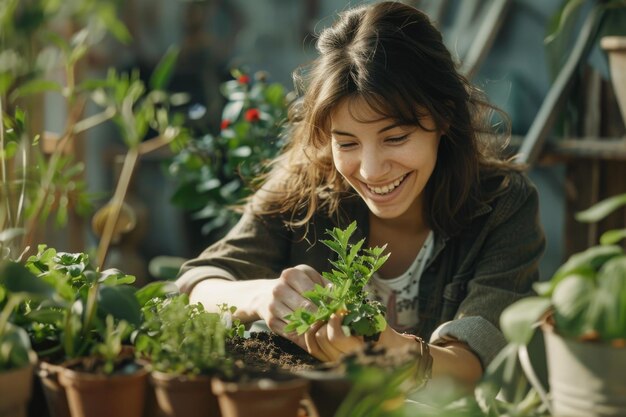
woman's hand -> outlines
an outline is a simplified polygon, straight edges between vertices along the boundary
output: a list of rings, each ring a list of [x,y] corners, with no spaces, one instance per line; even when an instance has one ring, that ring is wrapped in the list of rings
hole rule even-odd
[[[338,314],[333,314],[327,323],[316,324],[304,334],[305,348],[311,355],[323,361],[337,361],[344,355],[351,353],[362,348],[364,344],[363,337],[354,336],[345,334],[342,327],[343,316]]]
[[[316,283],[323,286],[327,284],[323,277],[314,269],[307,265],[299,265],[297,266],[283,270],[278,279],[267,280],[268,285],[260,300],[257,309],[259,317],[263,319],[271,330],[293,341],[306,350],[304,335],[298,336],[294,333],[287,333],[283,330],[287,324],[285,317],[290,314],[295,310],[302,307],[313,312],[317,308],[311,301],[305,298],[302,294],[307,291],[312,290]]]
[[[361,349],[365,343],[362,337],[350,335],[345,335],[342,326],[343,315],[333,314],[328,323],[320,324],[313,326],[309,331],[304,334],[306,347],[305,348],[310,354],[323,361],[335,361],[345,355]],[[407,345],[415,345],[415,341],[413,337],[401,334],[396,331],[387,325],[377,341],[376,345],[384,347],[389,350],[407,347]]]

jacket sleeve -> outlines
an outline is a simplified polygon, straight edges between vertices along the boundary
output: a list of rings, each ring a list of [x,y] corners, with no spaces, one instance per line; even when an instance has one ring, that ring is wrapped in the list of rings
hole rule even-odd
[[[181,292],[189,293],[198,282],[210,278],[219,278],[231,280],[266,278],[276,278],[288,263],[289,251],[291,238],[289,230],[284,226],[281,217],[260,217],[246,212],[235,226],[224,238],[205,249],[199,256],[184,263],[182,267],[176,282]]]
[[[443,324],[435,331],[431,339],[436,344],[451,340],[459,340],[468,344],[481,360],[483,367],[487,366],[499,351],[506,345],[506,341],[499,327],[499,319],[503,310],[518,299],[532,294],[532,284],[539,279],[538,265],[545,248],[545,237],[539,220],[538,197],[536,189],[525,176],[518,174],[511,177],[510,190],[499,200],[485,225],[486,231],[485,240],[476,254],[472,275],[467,284],[467,296],[461,303],[453,320]]]

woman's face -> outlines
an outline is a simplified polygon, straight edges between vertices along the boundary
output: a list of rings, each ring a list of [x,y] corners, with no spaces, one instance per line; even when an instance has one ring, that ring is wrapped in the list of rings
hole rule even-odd
[[[401,126],[394,119],[385,118],[377,113],[361,98],[342,100],[331,114],[331,145],[334,164],[336,168],[346,180],[363,199],[373,214],[382,219],[397,219],[404,215],[413,216],[417,213],[421,213],[423,191],[435,167],[439,142],[441,133],[435,129],[435,124],[431,116],[425,117],[420,121],[426,129],[416,126]]]

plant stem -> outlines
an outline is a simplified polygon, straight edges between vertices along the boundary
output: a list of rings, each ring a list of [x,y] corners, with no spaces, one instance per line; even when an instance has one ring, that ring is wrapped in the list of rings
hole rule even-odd
[[[132,174],[139,156],[139,152],[138,148],[131,148],[126,154],[120,176],[113,197],[110,202],[111,208],[107,215],[106,221],[102,236],[98,245],[96,266],[101,269],[103,268],[118,220],[119,216],[132,176]]]
[[[70,141],[74,136],[74,127],[79,116],[82,114],[86,104],[86,99],[82,98],[72,109],[73,110],[70,114],[68,124],[62,137],[57,143],[54,150],[51,155],[46,173],[42,181],[42,185],[34,205],[35,208],[26,226],[26,236],[23,247],[31,245],[34,238],[36,228],[35,225],[41,213],[48,198],[53,181],[57,170],[57,166],[66,148]]]
[[[4,332],[9,318],[14,308],[22,301],[22,297],[17,295],[13,295],[9,297],[9,298],[6,304],[3,309],[0,313],[0,337]]]
[[[11,199],[9,195],[10,191],[8,184],[8,177],[6,163],[4,152],[5,147],[4,138],[4,120],[3,101],[3,97],[0,97],[0,152],[2,152],[2,156],[0,159],[0,164],[2,184],[3,192],[5,193],[6,213],[8,220],[9,228],[12,224],[11,217],[12,217],[10,203]],[[4,215],[2,218],[2,223],[0,226],[4,226]]]

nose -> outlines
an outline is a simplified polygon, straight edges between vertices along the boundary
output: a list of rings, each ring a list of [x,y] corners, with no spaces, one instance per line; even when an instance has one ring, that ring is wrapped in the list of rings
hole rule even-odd
[[[374,182],[379,179],[384,178],[390,168],[390,164],[386,154],[378,148],[373,146],[363,147],[361,155],[360,168],[359,172],[363,180],[370,182]]]

